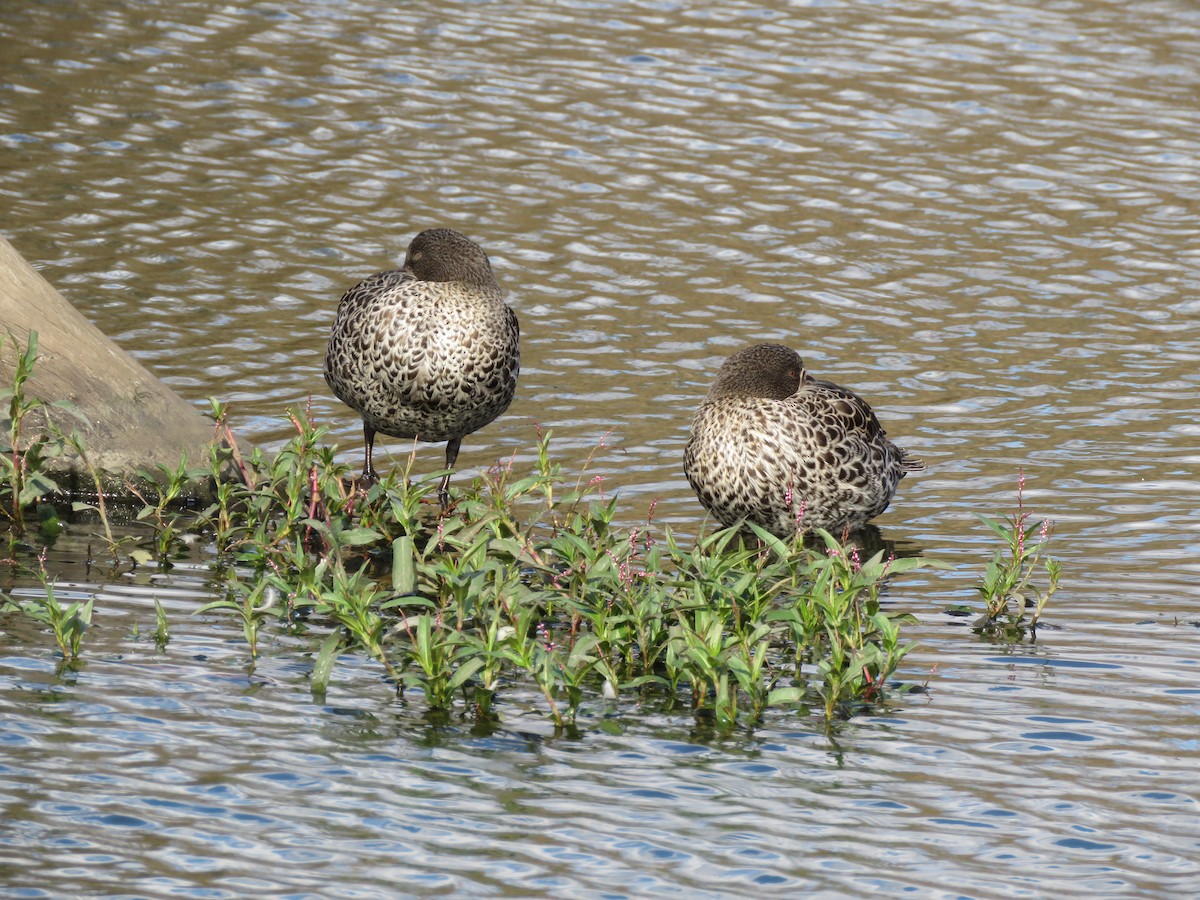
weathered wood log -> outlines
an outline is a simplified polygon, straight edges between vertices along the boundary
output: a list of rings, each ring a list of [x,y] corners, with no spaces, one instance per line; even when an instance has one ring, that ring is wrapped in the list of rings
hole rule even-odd
[[[74,431],[82,437],[89,464],[100,474],[106,495],[128,493],[128,483],[143,484],[139,471],[155,472],[160,465],[174,470],[186,454],[189,466],[201,466],[207,461],[214,434],[213,424],[108,338],[57,291],[4,238],[0,236],[0,329],[7,332],[0,361],[0,384],[11,385],[15,355],[25,348],[30,330],[38,333],[38,356],[33,376],[25,386],[25,393],[47,402],[66,401],[78,415],[55,414],[55,423],[66,432]],[[78,455],[71,451],[46,463],[46,470],[65,491],[94,494],[92,475]],[[205,495],[210,490],[207,477],[191,480],[187,491],[193,496]],[[10,410],[0,408],[0,424],[5,424]]]

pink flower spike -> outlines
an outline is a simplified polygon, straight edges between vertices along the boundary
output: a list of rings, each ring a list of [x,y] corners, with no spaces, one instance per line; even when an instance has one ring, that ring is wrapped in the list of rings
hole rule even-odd
[[[587,487],[590,488],[594,486],[598,486],[598,492],[600,500],[604,501],[603,481],[605,476],[598,474],[593,476],[589,481]]]

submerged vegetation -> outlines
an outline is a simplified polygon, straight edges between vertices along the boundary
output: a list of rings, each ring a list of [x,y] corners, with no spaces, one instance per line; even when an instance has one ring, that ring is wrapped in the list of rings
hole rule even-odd
[[[820,531],[784,541],[752,525],[748,533],[729,528],[688,541],[654,521],[654,505],[636,527],[617,526],[617,498],[604,496],[600,479],[564,478],[550,456],[550,433],[541,434],[531,471],[518,473],[512,461],[483,472],[442,514],[436,493],[442,472],[419,478],[400,470],[369,486],[358,485],[307,413],[288,413],[296,434],[278,453],[239,455],[222,404],[211,402],[218,437],[201,472],[180,466],[154,474],[161,489],[152,497],[134,490],[147,539],[114,538],[103,501],[74,505],[104,522],[103,543],[115,561],[169,567],[198,538],[210,552],[216,599],[195,612],[231,616],[241,627],[252,660],[272,629],[299,629],[315,635],[312,692],[322,698],[344,652],[359,652],[378,663],[382,675],[401,696],[420,695],[429,711],[458,711],[485,720],[498,716],[506,689],[533,688],[557,725],[573,722],[582,707],[637,696],[687,708],[721,728],[758,721],[769,708],[787,707],[831,721],[874,707],[909,687],[892,680],[898,665],[914,645],[900,636],[911,615],[887,611],[879,599],[889,578],[920,567],[942,567],[933,560],[865,552],[856,544]],[[45,446],[71,446],[87,460],[81,441],[46,424],[30,437],[23,413],[39,404],[23,394],[37,345],[31,340],[22,372],[10,392],[8,467],[0,499],[10,518],[10,564],[15,564],[26,511],[54,485],[37,467]],[[982,589],[992,622],[1033,596],[1033,625],[1058,583],[1058,565],[1044,561],[1051,585],[1040,592],[1031,585],[1044,541],[1029,543],[1036,526],[1021,509],[1007,524],[985,520],[1010,546],[991,562]],[[40,561],[36,570],[46,597],[4,605],[52,628],[66,662],[77,660],[93,601],[64,607],[55,600],[53,580]],[[212,502],[204,510],[183,511],[176,502],[185,484],[200,473],[212,477]],[[160,605],[155,639],[161,649],[170,638]],[[232,466],[239,479],[218,478]]]

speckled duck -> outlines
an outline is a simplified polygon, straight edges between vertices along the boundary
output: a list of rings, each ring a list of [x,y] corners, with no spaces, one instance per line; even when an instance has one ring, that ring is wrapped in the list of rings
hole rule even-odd
[[[696,413],[684,454],[684,472],[703,506],[725,526],[750,521],[782,538],[791,538],[799,530],[823,528],[834,533],[858,529],[886,509],[905,473],[923,468],[925,464],[888,440],[869,404],[849,389],[809,376],[798,353],[779,344],[758,344],[737,352],[723,363],[709,392]]]
[[[464,437],[493,421],[507,409],[514,397],[519,367],[519,330],[516,316],[506,304],[483,248],[455,230],[440,228],[422,231],[410,243],[402,269],[374,274],[349,289],[340,300],[324,360],[324,377],[336,395],[363,418],[365,445],[364,480],[376,479],[372,456],[376,434],[433,442],[446,441],[446,470],[438,494],[443,507],[449,505],[448,482]]]

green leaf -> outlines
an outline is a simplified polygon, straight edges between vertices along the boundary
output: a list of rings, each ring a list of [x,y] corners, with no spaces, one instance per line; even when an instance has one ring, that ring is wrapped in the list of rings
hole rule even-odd
[[[323,698],[326,691],[332,670],[342,645],[343,635],[338,629],[329,634],[323,643],[314,662],[313,668],[310,678],[310,686],[314,699]]]
[[[543,481],[543,477],[539,475],[525,477],[508,486],[505,491],[505,498],[506,502],[510,502],[529,491]]]
[[[365,527],[356,527],[335,533],[335,542],[341,546],[358,546],[371,544],[383,539],[384,535],[373,529]]]
[[[782,559],[788,559],[792,554],[793,549],[791,544],[783,540],[754,523],[747,523],[754,532],[756,536],[763,544],[767,546],[777,555]]]
[[[977,518],[990,528],[990,529],[1007,542],[1010,540],[1011,530],[1006,523],[997,520],[981,514],[976,514]]]
[[[726,666],[734,675],[740,685],[749,692],[755,681],[754,674],[749,664],[741,656],[732,656],[726,662]]]
[[[394,591],[399,594],[412,594],[416,588],[416,577],[413,542],[410,536],[405,535],[394,539],[392,546],[393,553],[392,586]]]
[[[651,684],[668,687],[670,686],[669,680],[661,676],[652,674],[647,674],[638,676],[620,684],[620,690],[634,689],[647,684]]]
[[[29,505],[39,498],[50,493],[56,493],[59,489],[57,483],[47,475],[38,471],[28,473],[26,482],[19,495],[19,501],[23,507]]]
[[[482,657],[475,657],[460,665],[449,680],[448,685],[449,689],[454,690],[458,688],[463,684],[471,677],[484,665],[485,661]]]
[[[952,564],[939,560],[922,557],[899,557],[886,564],[887,572],[891,574],[900,574],[920,568],[930,568],[942,570],[950,570],[954,568]]]
[[[529,559],[528,551],[525,546],[520,542],[511,538],[493,539],[490,543],[490,550],[492,555],[499,556],[506,554],[512,559],[517,560],[525,560]]]
[[[568,660],[568,667],[574,669],[587,661],[587,654],[600,642],[595,634],[586,634],[579,637],[572,648]]]
[[[154,598],[154,602],[156,617],[156,623],[155,636],[158,641],[165,644],[169,639],[169,623],[163,606],[158,598]]]
[[[232,600],[226,599],[214,601],[205,604],[193,611],[192,615],[200,615],[207,612],[218,609],[226,609],[241,610],[240,604]]]
[[[398,608],[407,609],[415,607],[419,608],[438,609],[438,604],[432,599],[411,594],[396,597],[392,597],[379,603],[378,607],[381,611]],[[395,627],[393,631],[404,631],[402,625]]]
[[[802,703],[804,701],[807,691],[800,687],[790,686],[786,687],[776,688],[770,691],[767,696],[767,706],[772,707],[790,704]]]

